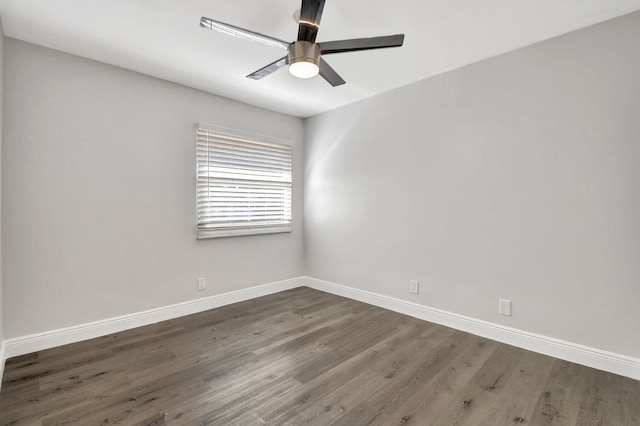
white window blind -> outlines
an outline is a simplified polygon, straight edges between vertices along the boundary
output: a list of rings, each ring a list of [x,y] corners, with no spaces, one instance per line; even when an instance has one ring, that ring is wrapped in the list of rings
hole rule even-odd
[[[197,130],[197,238],[205,238],[283,232],[291,232],[292,147],[287,144],[261,140],[256,137],[239,134],[234,131],[222,130],[199,124]]]

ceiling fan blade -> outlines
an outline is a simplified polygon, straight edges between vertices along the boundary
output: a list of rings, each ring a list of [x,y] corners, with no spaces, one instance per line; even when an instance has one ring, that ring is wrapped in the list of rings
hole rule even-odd
[[[324,42],[318,43],[321,50],[321,54],[329,54],[347,52],[385,48],[396,47],[402,46],[404,39],[404,34],[398,34],[396,35],[375,37]]]
[[[288,65],[288,56],[284,56],[286,57],[281,58],[266,66],[246,76],[246,77],[251,79],[258,80],[271,74],[279,69],[284,66]]]
[[[256,41],[270,46],[281,47],[287,49],[290,43],[268,36],[232,25],[210,19],[211,18],[201,17],[200,24],[202,28],[219,31],[228,35],[251,41]]]
[[[328,82],[334,87],[344,84],[346,83],[335,70],[321,57],[319,59],[319,74]]]
[[[302,0],[299,24],[298,41],[307,41],[315,44],[315,41],[321,18],[323,11],[325,0]]]

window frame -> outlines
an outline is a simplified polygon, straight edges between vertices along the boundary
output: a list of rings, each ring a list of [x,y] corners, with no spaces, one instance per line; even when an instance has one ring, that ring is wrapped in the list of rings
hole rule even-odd
[[[203,239],[238,236],[259,235],[279,233],[292,233],[293,219],[293,169],[294,147],[292,142],[285,139],[233,129],[205,123],[196,123],[196,130],[196,231],[196,239]],[[244,145],[253,143],[257,146],[266,146],[270,145],[288,148],[290,153],[290,178],[288,182],[284,182],[283,188],[288,187],[288,195],[283,195],[283,201],[285,205],[284,211],[287,211],[286,204],[288,199],[289,220],[279,224],[251,224],[247,223],[204,229],[205,221],[201,221],[200,214],[201,209],[199,196],[201,175],[199,169],[200,163],[199,154],[201,153],[199,145],[200,138],[199,134],[201,130],[218,135],[222,139],[241,141]],[[259,178],[243,180],[249,185],[253,182],[275,182]],[[208,147],[206,153],[210,152]]]

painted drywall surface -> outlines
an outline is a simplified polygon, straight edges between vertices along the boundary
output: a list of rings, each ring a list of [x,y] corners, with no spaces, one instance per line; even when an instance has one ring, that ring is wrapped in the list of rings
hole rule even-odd
[[[3,69],[4,49],[4,35],[1,16],[0,17],[0,242],[2,241],[2,184],[1,186],[2,178],[2,156],[3,134],[3,89],[4,73]],[[3,365],[1,365],[3,361],[1,347],[2,349],[3,335],[3,318],[4,314],[3,303],[2,258],[2,248],[0,244],[0,379],[2,375]]]
[[[303,120],[256,108],[115,67],[8,38],[5,43],[5,137],[3,175],[4,216],[3,223],[5,339],[118,316],[303,275],[302,216]],[[195,239],[195,123],[202,122],[290,140],[294,143],[293,233],[201,240]],[[196,278],[207,277],[207,291],[196,292]]]
[[[306,271],[309,276],[576,343],[636,357],[640,356],[640,341],[637,330],[640,319],[640,119],[640,13],[636,13],[432,78],[307,120],[305,143],[305,233]],[[498,315],[498,298],[512,299],[513,316]],[[409,280],[420,280],[420,295],[408,294]]]

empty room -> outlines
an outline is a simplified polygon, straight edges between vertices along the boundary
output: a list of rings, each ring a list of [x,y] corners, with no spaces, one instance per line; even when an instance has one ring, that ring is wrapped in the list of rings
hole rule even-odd
[[[640,0],[403,1],[273,0],[134,0],[0,0],[0,239],[0,425],[347,425],[640,425],[640,22]]]

